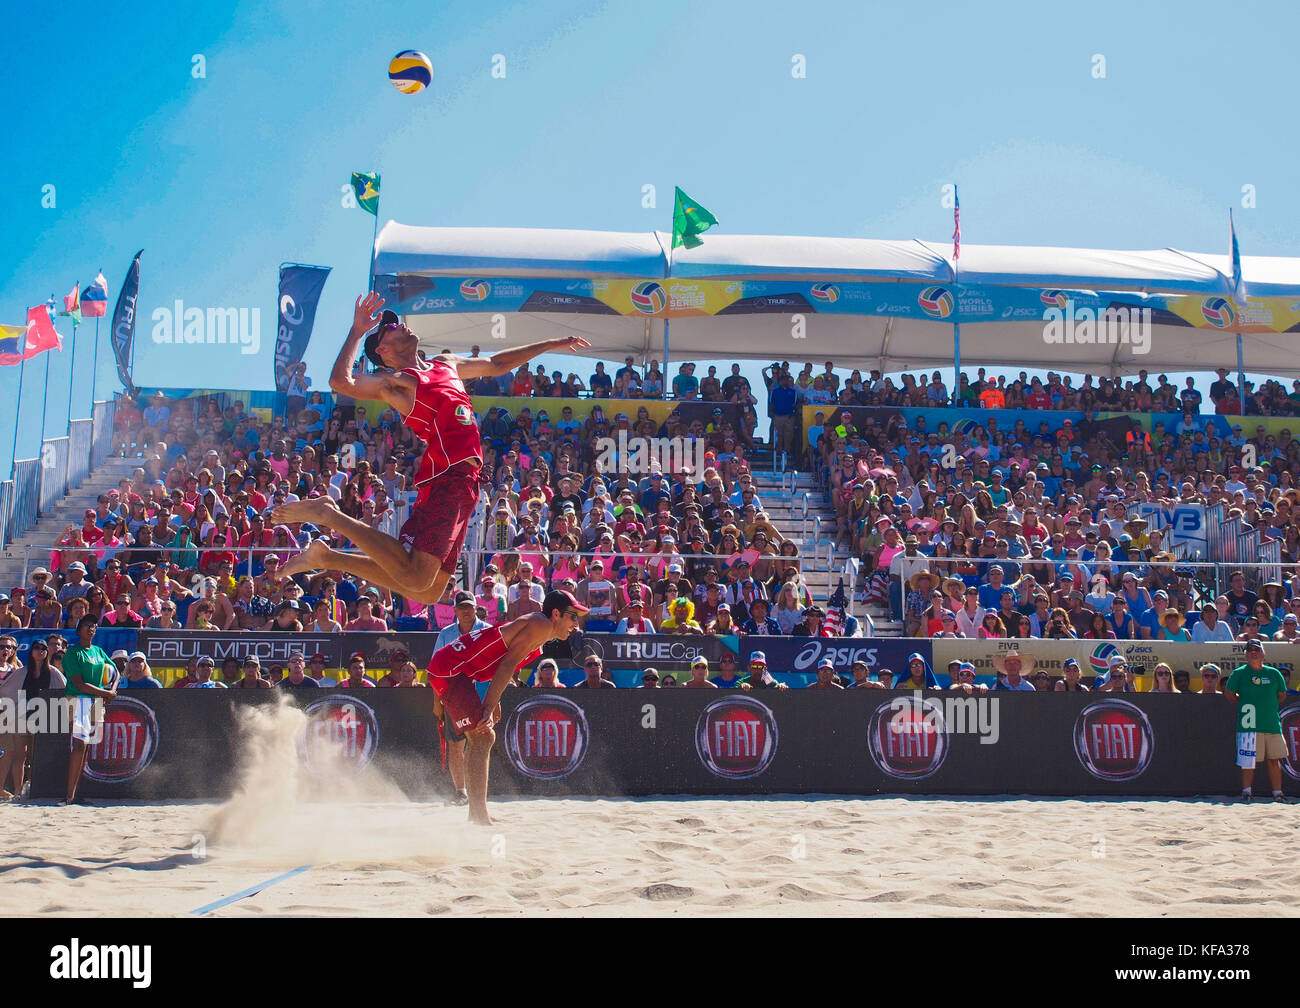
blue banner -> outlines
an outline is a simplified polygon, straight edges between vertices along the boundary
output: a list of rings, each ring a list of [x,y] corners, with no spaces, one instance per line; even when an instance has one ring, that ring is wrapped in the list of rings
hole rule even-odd
[[[139,250],[126,274],[114,310],[111,331],[111,341],[119,377],[127,394],[134,397],[139,393],[132,381],[131,370],[131,352],[135,331],[135,316],[140,278],[140,258],[144,250]]]
[[[320,295],[331,268],[296,264],[282,264],[280,268],[278,307],[278,321],[274,360],[274,377],[277,392],[288,393],[292,367],[302,361],[310,339]]]
[[[907,657],[914,652],[919,652],[932,667],[932,642],[928,639],[890,638],[837,638],[745,635],[741,640],[742,672],[748,667],[749,656],[755,651],[764,652],[769,672],[790,685],[798,685],[802,677],[804,685],[816,679],[816,666],[821,659],[828,657],[834,661],[837,675],[848,676],[853,661],[865,661],[873,673],[887,669],[896,675],[908,669]]]

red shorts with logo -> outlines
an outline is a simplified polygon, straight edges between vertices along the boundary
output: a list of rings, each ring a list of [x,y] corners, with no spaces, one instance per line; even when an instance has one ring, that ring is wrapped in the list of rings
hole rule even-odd
[[[499,627],[470,631],[434,653],[427,668],[429,684],[441,700],[457,735],[482,720],[483,708],[475,683],[491,681],[508,650]]]
[[[458,560],[467,532],[468,523],[479,501],[480,465],[477,460],[466,460],[456,464],[444,473],[421,486],[408,518],[399,531],[398,539],[404,548],[429,554],[439,558],[444,568],[452,568]]]
[[[463,741],[465,731],[480,722],[483,716],[483,704],[473,680],[462,673],[451,677],[431,678],[430,683],[442,702],[444,713],[444,728],[449,739],[453,741]]]

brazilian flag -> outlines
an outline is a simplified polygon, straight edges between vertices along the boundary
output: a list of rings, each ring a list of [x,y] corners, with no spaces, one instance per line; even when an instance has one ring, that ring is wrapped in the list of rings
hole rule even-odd
[[[353,172],[351,178],[351,183],[359,206],[368,212],[377,217],[380,188],[380,178],[378,173],[372,172],[367,173]]]
[[[675,190],[675,200],[672,247],[683,246],[687,248],[693,248],[703,244],[698,236],[718,223],[717,219],[706,209],[691,199],[678,186]]]

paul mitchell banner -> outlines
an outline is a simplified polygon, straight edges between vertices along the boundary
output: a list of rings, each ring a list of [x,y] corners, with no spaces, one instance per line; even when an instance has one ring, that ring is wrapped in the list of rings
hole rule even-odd
[[[135,332],[136,304],[139,291],[140,271],[140,258],[144,250],[139,250],[125,276],[114,310],[111,332],[111,340],[119,377],[127,394],[134,397],[139,393],[133,383],[130,368],[130,355]]]
[[[280,271],[278,306],[278,322],[274,361],[276,390],[287,393],[290,389],[290,368],[303,359],[310,339],[320,295],[331,268],[296,264],[281,264]]]

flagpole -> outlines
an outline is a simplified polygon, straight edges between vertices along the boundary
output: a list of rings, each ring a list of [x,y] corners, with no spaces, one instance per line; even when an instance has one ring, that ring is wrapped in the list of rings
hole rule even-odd
[[[71,349],[71,358],[68,397],[68,420],[70,425],[73,418],[72,413],[73,391],[73,386],[75,382],[76,372],[76,334],[78,326],[74,320],[73,327]]]
[[[368,291],[373,291],[374,285],[374,274],[375,246],[377,242],[378,216],[378,202],[376,202],[376,208],[370,255],[369,276]]]
[[[961,356],[960,352],[959,297],[959,233],[959,201],[956,184],[954,184],[955,217],[953,273],[954,323],[954,383],[952,391],[952,400],[954,407],[960,406],[959,398],[960,368]]]
[[[26,351],[27,347],[25,331],[21,351],[24,355],[21,359],[15,413],[15,427],[11,453],[11,466],[17,463],[16,452],[20,425],[22,385],[25,372]]]
[[[45,439],[45,425],[49,400],[49,376],[51,352],[46,349],[45,354],[46,362],[44,384],[44,393],[42,407],[42,417],[39,430],[40,436],[40,442],[43,446]]]
[[[94,415],[95,396],[97,377],[97,364],[99,333],[99,325],[100,319],[97,315],[96,321],[92,360],[91,408],[92,419]]]

